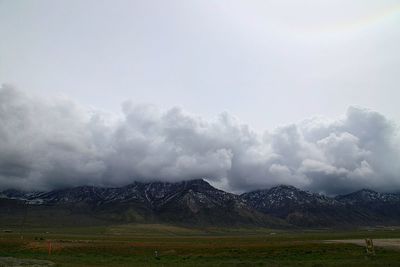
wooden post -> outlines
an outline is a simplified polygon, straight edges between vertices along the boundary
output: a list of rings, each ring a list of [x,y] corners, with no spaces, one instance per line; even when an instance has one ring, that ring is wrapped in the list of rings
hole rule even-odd
[[[365,238],[366,246],[366,251],[367,255],[371,255],[374,256],[375,254],[374,246],[373,243],[372,239],[368,238],[366,240]]]
[[[48,255],[51,255],[52,251],[52,246],[51,241],[48,241]]]

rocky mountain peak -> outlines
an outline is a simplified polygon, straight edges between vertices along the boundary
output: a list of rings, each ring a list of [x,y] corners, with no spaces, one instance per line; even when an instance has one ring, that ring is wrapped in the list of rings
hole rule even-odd
[[[28,210],[64,209],[71,210],[75,212],[88,212],[96,218],[111,218],[121,220],[129,220],[154,221],[202,224],[222,224],[226,225],[239,223],[264,225],[271,223],[274,219],[283,220],[288,223],[301,226],[325,226],[337,224],[358,225],[377,223],[386,223],[397,224],[400,220],[400,194],[382,193],[367,189],[363,189],[346,195],[338,196],[334,198],[302,190],[291,185],[279,185],[268,189],[258,190],[238,195],[222,191],[213,187],[206,181],[202,179],[185,181],[175,182],[135,182],[126,186],[113,188],[88,186],[60,189],[47,192],[26,192],[15,190],[6,190],[0,193],[0,202],[7,203],[19,203],[33,206]]]
[[[364,189],[345,195],[340,195],[335,198],[336,200],[347,203],[359,203],[378,202],[385,202],[398,201],[400,200],[400,196],[398,194],[386,193],[382,193],[378,192],[368,189]]]

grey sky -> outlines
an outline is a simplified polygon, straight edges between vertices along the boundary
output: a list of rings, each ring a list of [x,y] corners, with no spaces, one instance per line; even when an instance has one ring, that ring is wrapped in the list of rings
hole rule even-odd
[[[269,187],[279,184],[289,184],[314,191],[332,194],[343,193],[363,188],[369,188],[381,191],[400,191],[400,133],[395,124],[380,113],[351,106],[340,119],[330,121],[316,118],[277,128],[270,132],[256,133],[227,113],[222,114],[215,119],[209,120],[193,115],[180,108],[161,110],[156,107],[125,102],[121,116],[111,116],[98,110],[90,109],[66,98],[38,98],[17,90],[4,84],[0,89],[0,189],[13,188],[32,190],[39,190],[82,185],[118,186],[137,181],[176,181],[200,178],[206,178],[215,185],[226,190],[237,192]]]
[[[232,0],[110,1],[89,0],[47,1],[0,0],[0,83],[5,83],[0,88],[0,189],[15,188],[40,190],[88,184],[110,186],[126,184],[138,180],[175,181],[206,177],[215,185],[232,192],[240,192],[282,184],[289,184],[314,191],[335,194],[353,191],[365,187],[382,191],[400,191],[400,104],[400,44],[400,1],[323,1],[236,1]]]
[[[0,82],[12,83],[22,90],[44,95],[64,94],[81,103],[114,112],[119,112],[121,103],[127,99],[137,103],[151,103],[164,108],[178,106],[207,118],[212,118],[224,110],[234,115],[258,131],[301,120],[306,117],[321,115],[336,118],[345,112],[350,104],[376,110],[395,120],[400,120],[400,109],[398,104],[400,75],[400,1],[236,1],[231,0],[221,1],[92,1],[86,0],[50,1],[35,1],[1,0],[0,5]]]

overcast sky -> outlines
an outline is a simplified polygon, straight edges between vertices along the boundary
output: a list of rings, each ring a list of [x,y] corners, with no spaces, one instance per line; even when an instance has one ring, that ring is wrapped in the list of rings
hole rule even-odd
[[[380,190],[400,189],[398,134],[400,85],[400,1],[340,1],[237,1],[233,0],[203,1],[156,1],[40,0],[36,1],[0,0],[0,83],[6,84],[0,90],[0,146],[0,187],[54,188],[60,186],[87,184],[123,184],[137,178],[144,180],[152,178],[175,180],[208,176],[216,184],[233,191],[248,190],[280,183],[291,183],[300,187],[333,194],[351,190],[364,185]],[[64,184],[66,176],[61,165],[75,170],[70,184]],[[47,126],[37,129],[37,121]],[[33,155],[40,152],[43,158],[38,159]],[[52,180],[57,175],[63,179]]]
[[[238,1],[232,0],[200,1],[120,1],[77,0],[59,1],[35,1],[1,0],[0,5],[0,81],[14,84],[23,90],[47,94],[64,94],[85,104],[112,111],[120,111],[120,102],[130,99],[138,103],[151,103],[164,108],[180,106],[193,112],[210,118],[223,111],[228,111],[259,130],[269,129],[319,114],[331,117],[338,117],[352,104],[377,110],[392,118],[399,119],[400,79],[400,2],[383,0],[335,1]]]

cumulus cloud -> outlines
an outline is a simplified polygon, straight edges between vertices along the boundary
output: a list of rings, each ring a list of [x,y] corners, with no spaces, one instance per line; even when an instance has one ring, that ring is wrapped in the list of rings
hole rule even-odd
[[[316,118],[278,128],[271,132],[257,133],[228,114],[224,113],[209,121],[188,113],[179,108],[162,111],[151,105],[134,105],[128,101],[122,105],[122,116],[112,116],[101,111],[85,108],[70,100],[63,98],[44,100],[28,95],[4,84],[0,91],[0,189],[13,188],[32,190],[42,190],[82,185],[116,186],[138,181],[177,181],[198,178],[206,178],[230,191],[239,192],[268,187],[279,184],[289,184],[309,190],[331,194],[343,193],[366,187],[382,191],[400,191],[400,149],[399,132],[395,124],[376,112],[360,108],[350,107],[344,117],[333,121]]]

